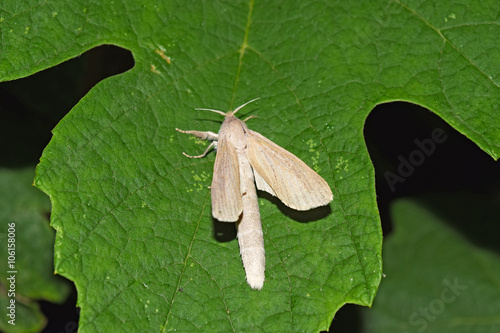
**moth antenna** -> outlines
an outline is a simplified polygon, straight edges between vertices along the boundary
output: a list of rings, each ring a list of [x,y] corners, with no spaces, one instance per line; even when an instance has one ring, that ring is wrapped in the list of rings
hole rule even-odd
[[[234,114],[242,108],[248,104],[257,100],[261,98],[259,97],[257,98],[256,98],[247,102],[242,105],[241,105],[235,109],[232,113],[233,114]]]
[[[201,108],[197,108],[194,110],[199,110],[210,111],[220,114],[224,116],[226,115],[226,113],[222,111],[218,110],[211,109]]]

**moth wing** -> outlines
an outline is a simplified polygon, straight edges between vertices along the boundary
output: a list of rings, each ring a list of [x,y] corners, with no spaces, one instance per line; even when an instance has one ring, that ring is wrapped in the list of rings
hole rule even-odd
[[[247,138],[248,138],[247,154],[255,175],[256,179],[257,188],[276,196],[286,205],[297,210],[306,210],[325,205],[332,201],[333,195],[329,186],[326,181],[296,156],[274,143],[257,132],[249,130]]]
[[[238,220],[242,212],[242,200],[240,187],[240,183],[238,159],[237,153],[233,145],[226,139],[224,135],[219,135],[219,139],[217,145],[217,153],[214,166],[213,178],[211,187],[212,209],[212,215],[218,220],[224,222],[234,222]]]

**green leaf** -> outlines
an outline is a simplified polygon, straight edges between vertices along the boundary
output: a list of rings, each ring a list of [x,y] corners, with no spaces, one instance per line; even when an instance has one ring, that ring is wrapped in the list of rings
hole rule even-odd
[[[424,198],[400,200],[393,204],[392,213],[395,225],[394,231],[384,244],[384,271],[386,277],[382,282],[372,310],[363,312],[366,318],[365,327],[367,332],[493,332],[500,330],[498,315],[500,311],[498,281],[500,274],[500,259],[498,255],[498,237],[485,237],[485,231],[496,227],[500,213],[497,202],[480,195],[462,192],[454,194],[438,194]],[[482,242],[476,244],[476,239],[481,234]]]
[[[375,196],[374,172],[363,138],[363,125],[368,114],[377,103],[403,99],[431,109],[495,158],[499,156],[498,74],[494,70],[499,57],[483,55],[480,50],[497,50],[497,25],[493,24],[498,11],[480,3],[404,3],[380,0],[362,3],[285,1],[279,3],[233,2],[152,2],[128,1],[99,4],[70,1],[4,4],[0,17],[3,41],[0,56],[0,77],[5,80],[26,76],[76,56],[94,46],[109,42],[132,50],[136,64],[128,73],[102,81],[60,123],[38,166],[36,184],[52,197],[52,226],[57,229],[56,252],[56,271],[74,281],[78,289],[82,331],[124,330],[153,330],[312,331],[328,328],[335,311],[345,303],[371,305],[381,277],[381,232]],[[266,282],[261,293],[247,287],[233,231],[211,220],[209,189],[214,155],[201,160],[188,160],[180,152],[199,153],[204,149],[173,129],[219,130],[215,115],[196,113],[193,108],[204,107],[227,110],[256,97],[262,98],[240,112],[261,117],[250,121],[249,126],[290,151],[315,168],[329,183],[335,196],[329,210],[296,213],[263,196],[260,203],[266,250]],[[482,48],[468,46],[481,41]]]
[[[1,316],[0,329],[7,332],[38,332],[44,327],[46,321],[35,300],[45,300],[53,302],[60,302],[65,299],[69,291],[68,285],[59,277],[54,276],[53,267],[53,254],[54,230],[49,227],[46,215],[50,210],[49,198],[31,185],[35,175],[34,168],[28,168],[17,171],[5,169],[0,169],[0,192],[2,196],[0,203],[0,224],[2,228],[0,243],[3,249],[0,264],[0,276],[2,287],[5,292],[0,294],[0,304],[3,310],[10,305],[11,299],[15,300],[14,317]],[[15,325],[8,324],[13,318]],[[14,251],[7,254],[7,249]],[[11,313],[10,309],[3,313]]]

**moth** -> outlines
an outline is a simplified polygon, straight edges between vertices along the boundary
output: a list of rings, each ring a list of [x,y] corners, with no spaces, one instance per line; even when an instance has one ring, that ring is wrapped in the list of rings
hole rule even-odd
[[[220,222],[236,222],[238,243],[247,281],[251,288],[261,290],[265,279],[265,257],[264,242],[259,210],[256,188],[279,198],[284,204],[293,209],[302,211],[326,205],[333,200],[333,195],[326,181],[297,157],[258,133],[249,129],[246,122],[251,116],[242,121],[235,116],[238,111],[257,98],[238,107],[233,111],[226,112],[210,109],[195,109],[215,112],[225,117],[218,134],[208,131],[176,130],[211,142],[203,154],[196,156],[184,155],[191,158],[204,158],[213,146],[217,151],[211,187],[212,216]]]

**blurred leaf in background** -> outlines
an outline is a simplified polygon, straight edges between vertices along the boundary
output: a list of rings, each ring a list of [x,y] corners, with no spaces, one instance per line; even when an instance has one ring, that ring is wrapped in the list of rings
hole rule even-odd
[[[492,201],[490,197],[464,192],[436,194],[418,198],[399,200],[394,203],[392,211],[395,228],[384,244],[384,272],[388,275],[381,286],[372,309],[363,312],[366,317],[364,332],[497,332],[500,328],[498,317],[500,310],[498,283],[500,268],[498,236],[493,242],[488,244],[482,233],[498,229],[497,225],[500,212],[498,197]]]

